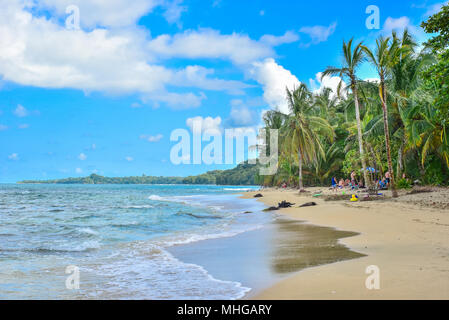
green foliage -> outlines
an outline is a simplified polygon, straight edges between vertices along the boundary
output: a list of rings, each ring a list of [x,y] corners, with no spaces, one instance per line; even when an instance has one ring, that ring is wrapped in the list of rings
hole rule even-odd
[[[410,182],[406,179],[400,179],[397,183],[397,188],[400,189],[411,189],[411,187],[412,187]]]
[[[88,177],[60,179],[58,180],[36,181],[31,180],[19,182],[25,184],[111,184],[145,184],[149,185],[156,184],[177,184],[210,185],[256,185],[256,178],[260,166],[244,163],[239,165],[235,169],[220,171],[211,171],[201,175],[188,177],[184,178],[180,177],[156,177],[143,175],[134,177],[115,177],[111,178],[93,174]]]

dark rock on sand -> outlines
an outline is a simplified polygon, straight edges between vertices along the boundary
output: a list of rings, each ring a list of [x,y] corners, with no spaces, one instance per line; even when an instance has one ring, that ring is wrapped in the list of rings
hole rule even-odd
[[[282,201],[282,202],[278,204],[278,208],[289,208],[293,206],[294,204],[295,203],[291,203],[286,201]]]
[[[302,208],[300,207],[306,207],[315,206],[318,204],[314,202],[308,202],[310,203],[306,203],[298,207]]]
[[[269,211],[274,211],[279,210],[279,207],[269,207],[269,208],[262,210],[266,212]]]
[[[259,194],[254,195],[254,198],[259,198],[263,197],[263,195],[259,193]]]

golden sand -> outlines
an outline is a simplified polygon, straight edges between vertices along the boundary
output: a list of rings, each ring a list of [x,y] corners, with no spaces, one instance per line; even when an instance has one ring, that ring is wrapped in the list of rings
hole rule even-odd
[[[282,199],[296,204],[293,208],[283,209],[278,212],[291,218],[302,220],[315,225],[335,228],[339,230],[360,233],[353,237],[341,239],[340,243],[365,256],[360,258],[309,268],[296,273],[266,290],[250,295],[250,299],[378,299],[449,299],[449,210],[446,209],[449,203],[449,189],[441,189],[431,193],[407,195],[403,192],[398,200],[388,199],[388,191],[386,200],[366,202],[350,202],[350,194],[345,201],[324,201],[323,196],[336,193],[322,188],[311,188],[307,194],[299,194],[297,190],[264,190],[260,192],[265,197],[258,199],[268,206],[276,206]],[[368,266],[375,266],[379,268],[380,289],[367,289],[366,282],[369,276],[366,272]],[[312,201],[316,202],[318,206],[298,208],[301,204]],[[244,197],[251,198],[258,192],[247,193]],[[321,197],[312,197],[316,193],[323,193]]]

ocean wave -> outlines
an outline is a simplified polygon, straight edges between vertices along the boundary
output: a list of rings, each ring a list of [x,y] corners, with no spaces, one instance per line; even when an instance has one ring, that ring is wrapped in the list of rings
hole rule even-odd
[[[185,263],[176,258],[172,254],[153,243],[131,243],[125,247],[103,264],[90,271],[97,273],[108,278],[108,288],[103,288],[98,298],[112,294],[121,298],[122,293],[126,299],[202,300],[211,299],[231,300],[243,298],[251,289],[243,286],[240,282],[219,280],[210,275],[204,268],[198,265]]]
[[[222,190],[227,191],[252,191],[257,189],[249,188],[225,188]]]
[[[122,206],[116,207],[119,209],[150,209],[155,207],[151,205],[130,205],[128,206]]]

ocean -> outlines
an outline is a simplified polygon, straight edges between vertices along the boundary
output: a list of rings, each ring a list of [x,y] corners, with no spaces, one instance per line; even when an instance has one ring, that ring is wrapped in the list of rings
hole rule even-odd
[[[236,193],[259,189],[256,187],[158,185],[0,185],[0,299],[239,299],[251,290],[237,281],[216,279],[200,265],[183,262],[170,253],[170,248],[187,244],[215,239],[232,237],[261,228],[274,219],[270,213],[262,213],[264,206],[257,201],[240,199]],[[71,273],[65,273],[68,266],[78,267],[80,283],[78,290],[67,289],[66,282]]]

